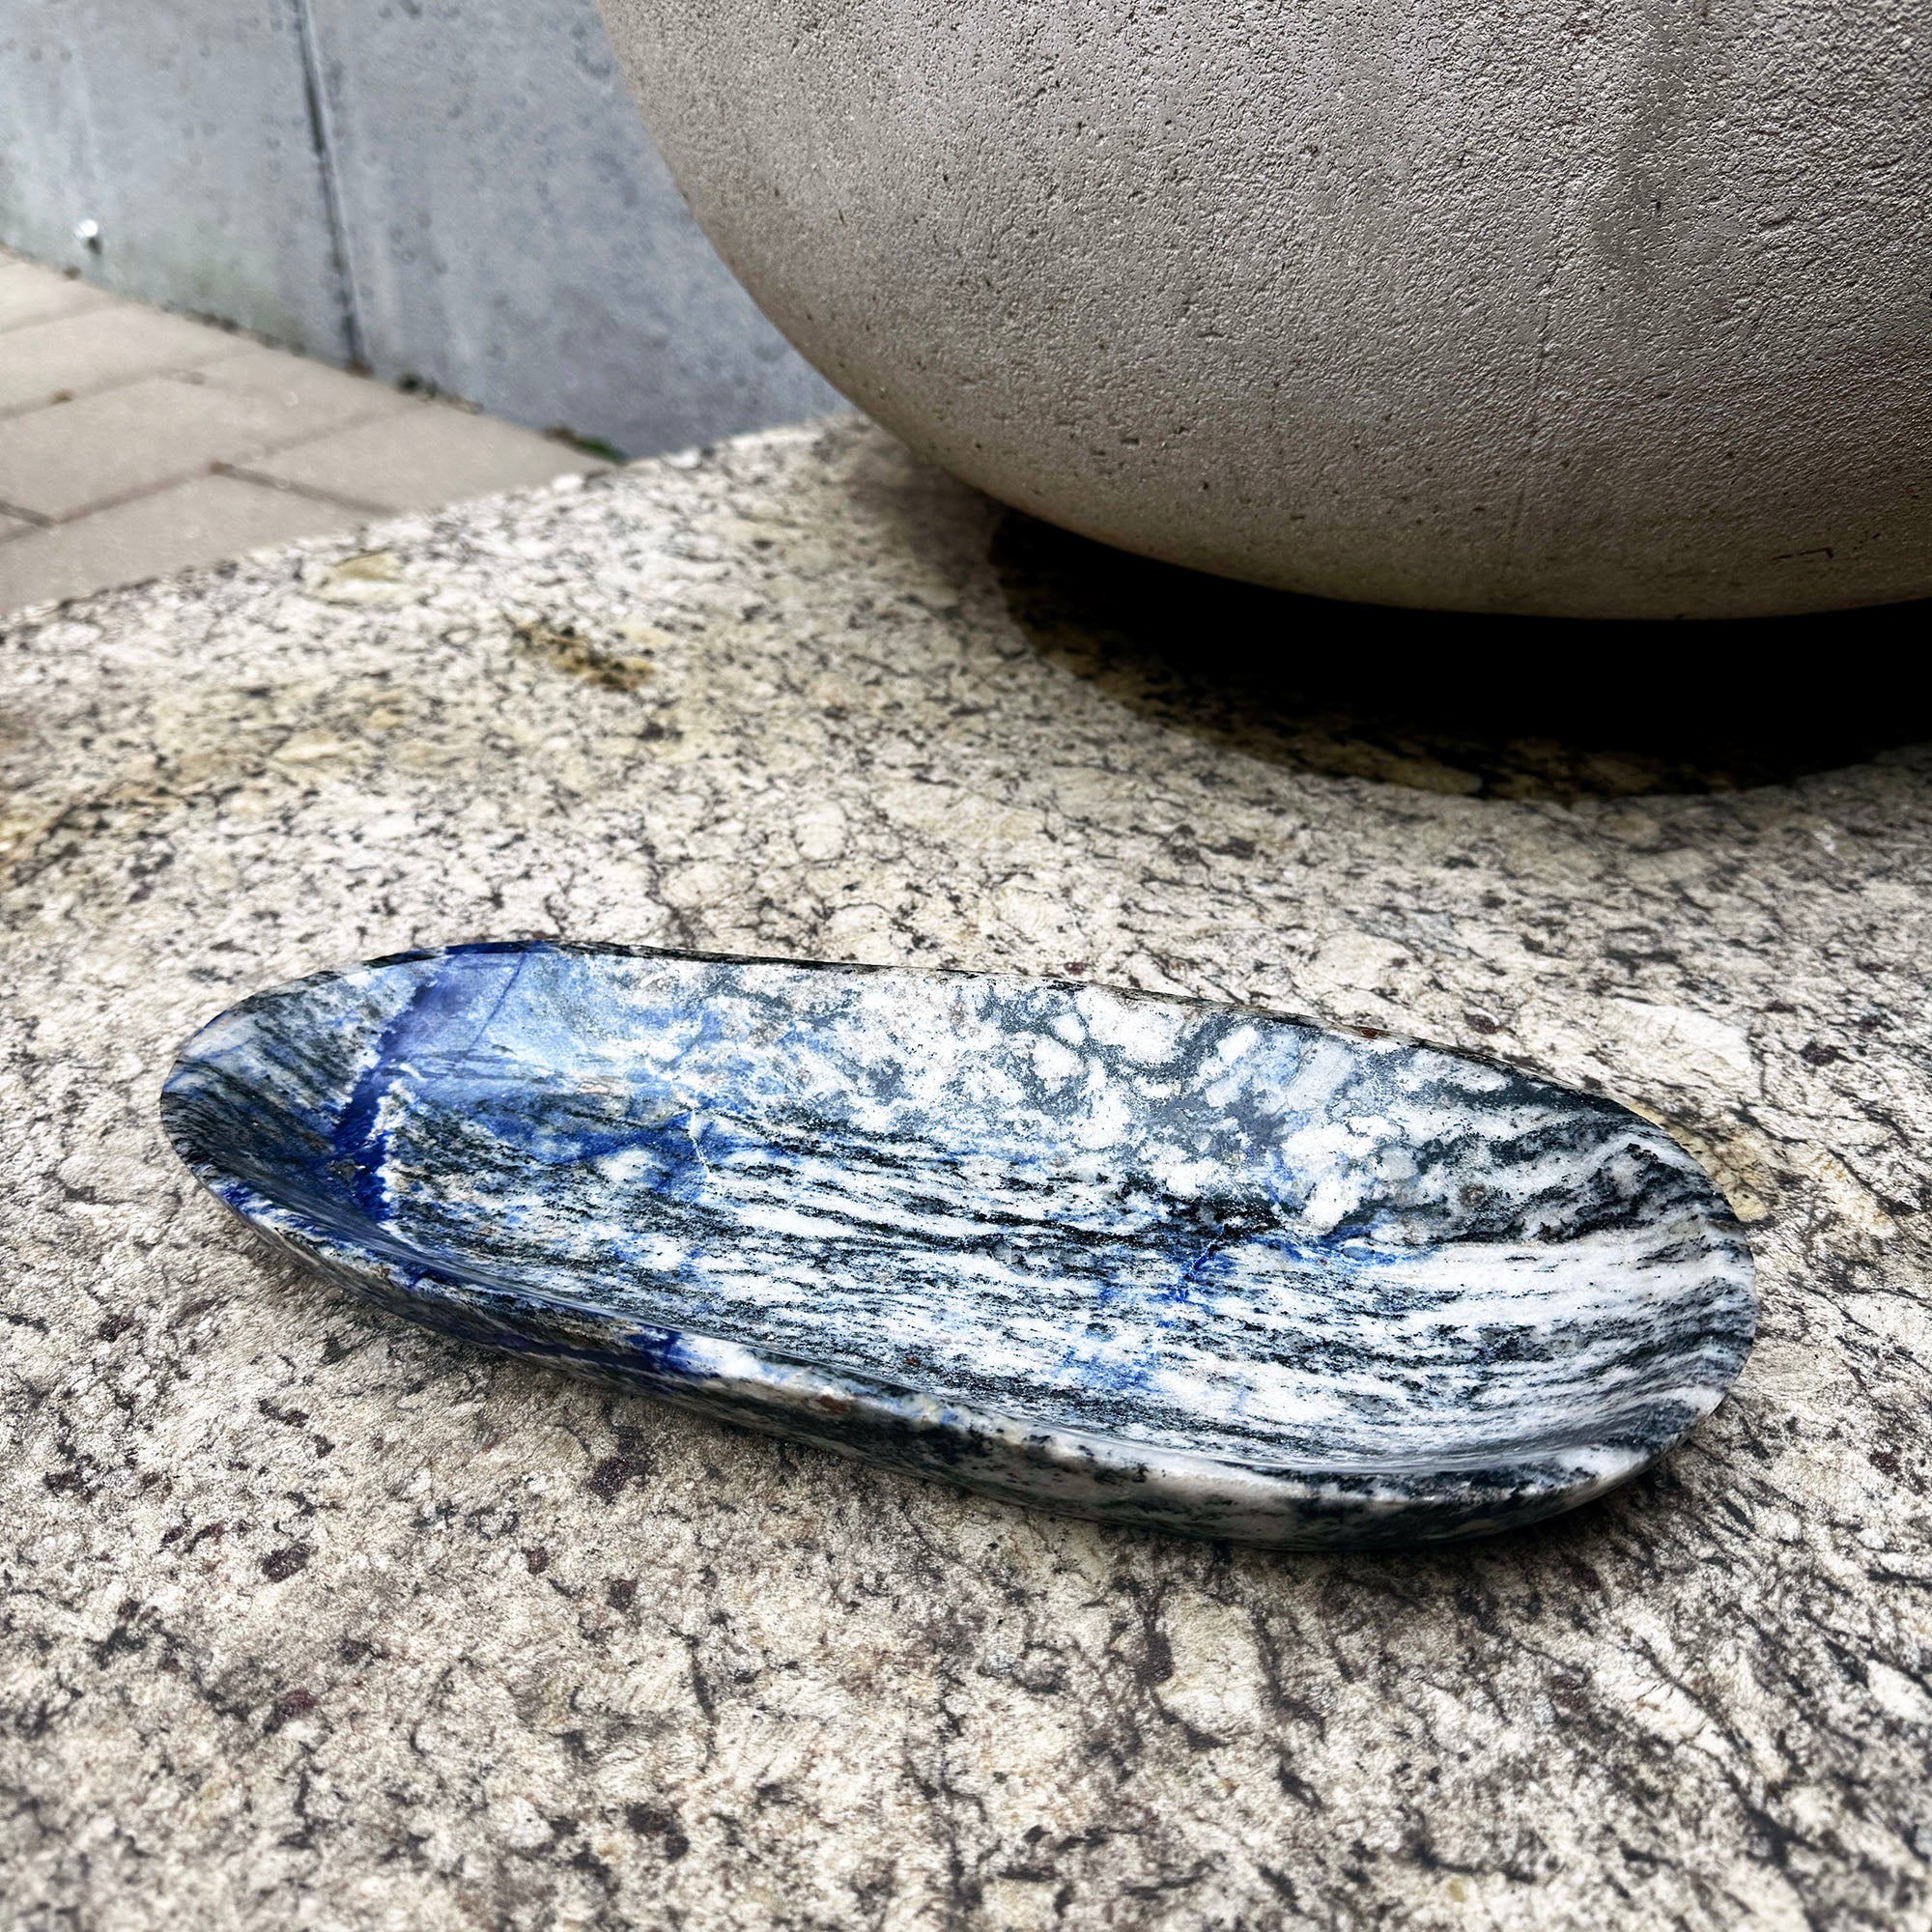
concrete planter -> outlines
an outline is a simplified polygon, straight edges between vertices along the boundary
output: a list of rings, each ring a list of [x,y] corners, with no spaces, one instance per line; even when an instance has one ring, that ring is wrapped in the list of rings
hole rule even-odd
[[[1837,608],[1932,593],[1932,155],[1910,10],[1844,12],[1747,1],[1435,0],[1369,8],[1337,0],[1174,0],[1167,6],[984,0],[602,0],[615,48],[698,220],[772,319],[835,384],[917,447],[1003,499],[1126,549],[1293,589],[1408,605],[1601,616],[1744,615]]]

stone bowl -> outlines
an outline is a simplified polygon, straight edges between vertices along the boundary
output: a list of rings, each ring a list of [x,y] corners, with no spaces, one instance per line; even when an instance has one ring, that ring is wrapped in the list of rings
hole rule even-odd
[[[1932,163],[1911,13],[1646,0],[1625,7],[1475,0],[1434,5],[1042,4],[1007,0],[601,0],[616,53],[698,221],[768,314],[833,384],[916,448],[1004,501],[1129,551],[1291,590],[1400,605],[1578,616],[1741,616],[1886,603],[1932,593]]]
[[[1232,1008],[1062,981],[522,941],[401,955],[255,995],[210,1023],[185,1047],[161,1096],[165,1130],[192,1173],[243,1219],[321,1274],[415,1321],[742,1424],[1021,1502],[1122,1524],[1284,1547],[1384,1546],[1481,1534],[1535,1521],[1613,1489],[1672,1448],[1724,1394],[1749,1349],[1757,1309],[1744,1235],[1711,1179],[1663,1132],[1614,1103],[1441,1049]]]

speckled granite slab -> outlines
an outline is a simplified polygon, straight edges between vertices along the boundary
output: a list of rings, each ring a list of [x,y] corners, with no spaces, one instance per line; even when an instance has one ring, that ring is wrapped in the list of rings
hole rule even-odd
[[[1662,1454],[1713,1406],[1741,1367],[1756,1316],[1744,1236],[1716,1188],[1667,1135],[1615,1104],[1441,1050],[1226,1008],[1047,980],[530,944],[468,944],[317,977],[246,1000],[196,1034],[166,1083],[162,1114],[177,1151],[215,1196],[319,1271],[432,1325],[905,1469],[1099,1519],[1287,1547],[1434,1540],[1528,1523],[1606,1491]]]
[[[1550,639],[1400,618],[1215,595],[1024,526],[854,422],[765,436],[0,622],[0,1918],[27,1932],[1923,1932],[1932,1917],[1932,724],[1855,625],[1813,627],[1807,679],[1775,678],[1751,629],[1669,632],[1667,713],[1641,637],[1574,639],[1582,697],[1549,715]],[[1762,1315],[1732,1392],[1673,1453],[1590,1506],[1499,1536],[1390,1550],[1277,1551],[1082,1522],[738,1429],[388,1317],[249,1239],[174,1157],[156,1118],[156,1085],[185,1037],[243,997],[312,970],[481,933],[1075,979],[1417,1034],[1633,1106],[1713,1174],[1749,1235]]]

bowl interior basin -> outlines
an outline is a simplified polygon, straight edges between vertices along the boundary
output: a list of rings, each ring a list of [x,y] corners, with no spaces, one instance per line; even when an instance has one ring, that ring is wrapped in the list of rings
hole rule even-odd
[[[1272,1468],[1474,1467],[1531,1453],[1657,1450],[1711,1408],[1741,1365],[1755,1317],[1747,1250],[1722,1196],[1670,1138],[1623,1108],[1483,1061],[1262,1014],[1054,981],[519,944],[450,949],[311,979],[231,1009],[185,1048],[164,1098],[171,1137],[202,1179],[251,1220],[314,1236],[419,1279],[474,1284],[718,1340],[998,1415]]]

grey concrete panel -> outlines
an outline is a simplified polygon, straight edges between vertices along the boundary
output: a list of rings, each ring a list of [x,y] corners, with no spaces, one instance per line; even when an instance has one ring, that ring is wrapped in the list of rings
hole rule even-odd
[[[171,305],[235,322],[318,354],[346,356],[343,296],[311,116],[296,0],[173,0],[161,7],[118,0],[0,0],[0,239],[47,263],[77,267],[94,282]],[[99,223],[98,249],[74,237],[83,221]]]
[[[821,412],[838,401],[761,317],[700,235],[654,151],[615,67],[590,0],[310,0],[327,130],[363,353],[381,376],[418,379],[531,427],[563,426],[638,455]]]

